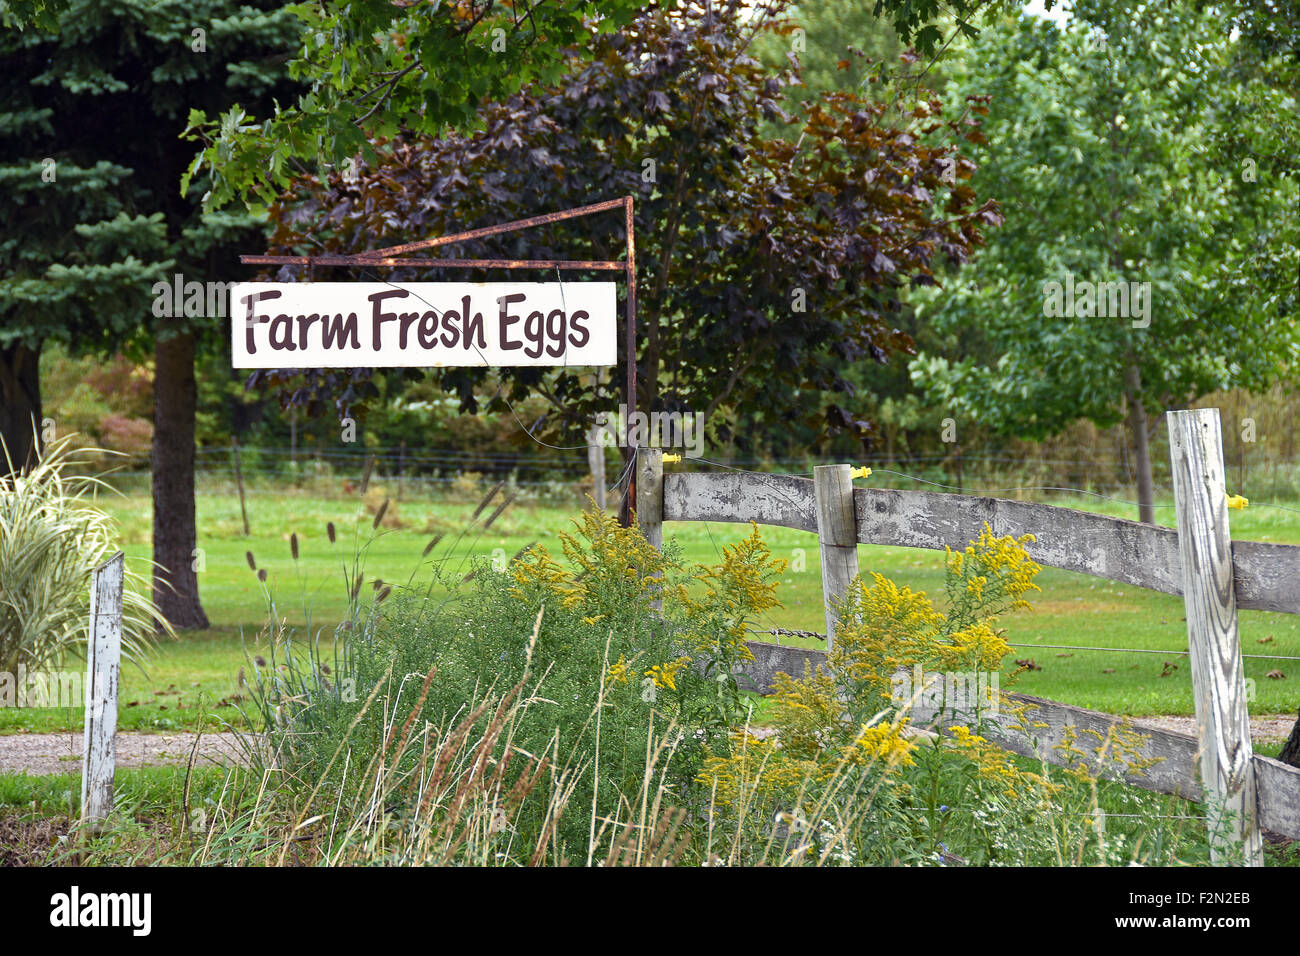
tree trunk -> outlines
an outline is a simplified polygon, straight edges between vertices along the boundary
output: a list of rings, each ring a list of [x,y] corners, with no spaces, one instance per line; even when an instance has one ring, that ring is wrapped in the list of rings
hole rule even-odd
[[[155,349],[155,429],[153,441],[153,509],[154,600],[164,616],[176,629],[205,629],[211,626],[200,603],[195,565],[196,531],[194,484],[195,411],[197,398],[194,370],[194,335],[186,333],[158,339]]]
[[[1137,475],[1137,488],[1139,507],[1139,520],[1144,523],[1154,523],[1154,495],[1147,416],[1141,396],[1141,384],[1140,371],[1135,361],[1131,361],[1126,370],[1126,393],[1128,408],[1129,429],[1134,445]]]
[[[39,377],[39,348],[34,350],[20,344],[0,348],[0,436],[8,453],[8,459],[0,450],[0,475],[10,474],[9,461],[18,471],[33,465],[38,451],[39,431],[42,420],[42,410]]]

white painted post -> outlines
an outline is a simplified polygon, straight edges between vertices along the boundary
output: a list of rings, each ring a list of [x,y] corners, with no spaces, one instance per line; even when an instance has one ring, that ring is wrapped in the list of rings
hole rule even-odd
[[[854,507],[851,468],[848,464],[815,466],[814,481],[827,638],[826,651],[829,655],[833,646],[836,616],[832,606],[834,601],[841,598],[858,572],[856,513]]]
[[[120,667],[124,570],[124,554],[120,551],[93,572],[90,598],[90,626],[87,665],[87,685],[84,730],[81,799],[83,821],[94,825],[108,817],[112,808],[115,760],[115,738]]]
[[[1262,841],[1258,826],[1257,797],[1234,583],[1219,409],[1196,409],[1168,412],[1171,459],[1199,746],[1199,767],[1206,799],[1233,816],[1230,827],[1222,833],[1222,822],[1211,818],[1212,858],[1219,863],[1243,858],[1247,865],[1263,865]]]

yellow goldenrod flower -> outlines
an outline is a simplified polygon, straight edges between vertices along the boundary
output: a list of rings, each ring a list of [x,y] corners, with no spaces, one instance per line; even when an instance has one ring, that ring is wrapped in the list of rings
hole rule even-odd
[[[628,663],[625,659],[625,655],[620,655],[619,660],[614,664],[609,667],[607,674],[607,685],[612,685],[618,683],[627,683],[627,679]]]

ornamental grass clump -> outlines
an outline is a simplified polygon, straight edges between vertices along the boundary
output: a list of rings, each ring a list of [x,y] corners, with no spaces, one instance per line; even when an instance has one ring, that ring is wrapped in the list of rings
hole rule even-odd
[[[84,656],[89,626],[89,593],[93,571],[117,551],[113,521],[92,502],[95,491],[108,487],[101,478],[74,472],[91,464],[103,450],[72,447],[73,434],[47,444],[30,470],[16,472],[6,447],[0,445],[12,475],[0,479],[0,671],[16,674],[22,665],[29,673],[63,666],[69,656]],[[170,627],[148,596],[149,580],[127,568],[123,600],[122,652],[137,664],[145,659],[156,627],[170,633]]]

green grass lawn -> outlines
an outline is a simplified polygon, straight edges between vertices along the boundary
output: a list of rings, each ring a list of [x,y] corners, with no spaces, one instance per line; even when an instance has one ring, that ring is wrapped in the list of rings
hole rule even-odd
[[[557,532],[566,528],[576,509],[518,501],[487,530],[462,535],[477,502],[410,498],[390,504],[386,518],[399,522],[371,540],[371,516],[358,503],[284,489],[249,494],[250,537],[243,537],[238,498],[231,494],[199,494],[200,592],[213,629],[159,644],[145,675],[125,665],[119,725],[124,731],[191,729],[204,714],[239,722],[237,675],[253,656],[269,657],[268,611],[298,634],[331,634],[346,605],[345,583],[354,576],[354,554],[362,550],[366,596],[377,578],[394,585],[428,585],[430,562],[443,557],[446,569],[467,573],[475,559],[509,556],[534,540],[559,553]],[[1035,668],[1010,681],[1010,661],[1001,686],[1072,704],[1136,716],[1193,713],[1185,627],[1181,599],[1072,573],[1043,569],[1032,612],[1018,612],[1001,620],[1015,651],[1011,658],[1033,660]],[[818,548],[815,534],[765,527],[763,534],[774,555],[792,562],[778,593],[785,606],[771,613],[761,625],[824,631]],[[942,594],[943,553],[862,545],[859,566],[933,595]],[[1246,676],[1256,682],[1252,713],[1294,712],[1300,702],[1300,661],[1247,659]],[[1241,612],[1243,653],[1300,657],[1300,616]],[[102,499],[119,524],[130,566],[144,572],[150,555],[151,502],[147,496]],[[1232,515],[1234,538],[1300,544],[1300,512],[1254,505]],[[690,561],[710,562],[749,529],[729,524],[668,523],[664,535],[678,539]],[[0,709],[0,732],[81,729],[81,710]],[[1129,506],[1092,497],[1055,503],[1133,518]],[[1059,649],[1045,645],[1078,645],[1156,651],[1141,654]],[[426,543],[439,531],[446,537],[427,560],[420,557]],[[246,561],[248,551],[268,574],[265,587]],[[329,543],[325,526],[332,521],[337,527],[337,543]],[[291,558],[290,535],[298,534],[299,560]],[[1158,519],[1172,524],[1172,508],[1160,507]]]

